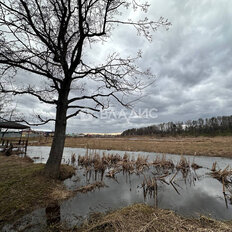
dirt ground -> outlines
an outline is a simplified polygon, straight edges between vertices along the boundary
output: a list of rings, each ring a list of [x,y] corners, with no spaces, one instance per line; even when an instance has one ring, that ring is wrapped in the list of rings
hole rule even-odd
[[[85,138],[87,137],[79,138],[66,138],[65,146],[69,147],[73,147],[95,149],[117,150],[134,151],[141,151],[163,153],[193,155],[195,154],[201,156],[213,156],[228,157],[232,158],[232,136],[218,136],[216,137],[166,137],[162,138],[148,137],[127,137],[105,138]],[[46,141],[41,139],[41,143],[36,145],[50,145],[51,143],[51,139]],[[35,145],[36,143],[32,143]]]

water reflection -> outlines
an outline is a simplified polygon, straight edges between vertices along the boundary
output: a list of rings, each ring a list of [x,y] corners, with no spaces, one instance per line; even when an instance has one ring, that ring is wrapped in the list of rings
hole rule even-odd
[[[213,161],[204,157],[199,157],[195,158],[194,167],[187,162],[184,164],[176,159],[175,166],[182,164],[184,168],[174,168],[171,164],[169,168],[164,168],[161,166],[150,166],[139,173],[128,166],[128,171],[118,168],[114,175],[103,175],[99,174],[90,167],[81,167],[78,171],[79,176],[88,174],[88,178],[81,184],[90,183],[99,180],[104,181],[109,188],[94,192],[90,192],[86,195],[78,195],[72,199],[65,202],[62,206],[63,210],[70,207],[74,215],[81,215],[81,211],[85,215],[92,211],[105,211],[105,209],[113,209],[125,206],[132,203],[140,202],[144,202],[150,205],[157,207],[175,210],[179,213],[184,215],[195,216],[199,214],[209,215],[219,219],[231,219],[232,207],[228,203],[228,197],[224,198],[222,190],[222,184],[208,175],[210,164],[211,166]],[[75,189],[75,185],[71,181],[67,183],[70,188]],[[200,168],[201,165],[197,165],[196,160],[200,161],[202,159],[203,162],[198,162],[206,167]],[[83,205],[80,203],[78,209],[73,207],[78,202],[83,202]],[[111,167],[110,171],[115,170]],[[108,170],[104,171],[109,173]]]
[[[60,230],[57,228],[56,227],[57,224],[58,226],[61,221],[60,205],[57,204],[59,203],[52,203],[54,204],[50,204],[45,210],[46,216],[46,221],[48,228],[51,227],[55,228],[54,229],[53,231],[57,231],[57,232]]]
[[[174,155],[166,155],[165,167],[159,166],[157,160],[163,157],[153,153],[137,152],[127,152],[133,162],[135,162],[138,156],[143,153],[145,157],[149,156],[146,161],[153,164],[148,166],[135,164],[132,170],[131,163],[127,162],[118,166],[115,164],[105,168],[98,163],[90,167],[84,165],[78,167],[78,161],[72,159],[72,154],[81,155],[86,155],[86,149],[70,148],[65,148],[63,162],[71,161],[77,168],[77,174],[70,179],[65,181],[65,185],[70,189],[74,191],[85,185],[94,183],[97,181],[103,181],[107,187],[93,190],[84,194],[79,192],[72,198],[62,202],[59,206],[55,205],[36,212],[37,221],[50,225],[61,222],[68,224],[70,227],[82,222],[91,212],[104,212],[108,210],[126,206],[135,203],[145,203],[157,207],[173,210],[186,216],[209,215],[214,218],[228,220],[232,219],[231,191],[230,186],[227,186],[225,196],[223,193],[222,183],[207,174],[210,170],[213,162],[217,162],[218,166],[223,169],[228,165],[232,166],[232,159],[213,157],[187,157],[188,168],[186,163],[180,162],[180,156]],[[35,162],[46,162],[49,152],[49,147],[28,147],[28,153],[33,157],[40,157],[40,159],[36,159]],[[109,153],[123,157],[125,152],[119,151]],[[102,157],[108,151],[95,151]],[[194,163],[203,167],[199,169],[191,165]],[[185,168],[175,168],[180,164]],[[147,185],[151,185],[151,189],[147,189]],[[31,216],[35,222],[35,217],[31,213]]]

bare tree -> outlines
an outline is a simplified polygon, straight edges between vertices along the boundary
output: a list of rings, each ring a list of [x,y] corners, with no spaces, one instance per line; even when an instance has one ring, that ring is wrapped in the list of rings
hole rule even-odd
[[[1,90],[16,95],[29,94],[37,98],[44,103],[56,106],[56,118],[45,120],[38,116],[42,123],[55,120],[55,133],[49,157],[45,169],[47,175],[55,178],[59,177],[59,170],[63,152],[67,120],[81,113],[93,115],[108,104],[108,100],[114,100],[127,107],[124,96],[145,86],[142,79],[153,75],[148,71],[143,71],[135,64],[140,55],[133,57],[121,57],[118,53],[109,54],[108,58],[99,65],[90,63],[84,56],[93,43],[105,41],[110,37],[115,25],[124,25],[133,26],[139,34],[151,41],[151,31],[155,31],[160,26],[168,27],[170,23],[162,17],[156,22],[146,18],[135,21],[128,19],[123,19],[122,13],[129,9],[140,10],[146,12],[149,6],[147,3],[139,3],[134,0],[1,0],[0,5],[0,60],[1,76],[16,78],[16,70],[23,70],[32,74],[31,78],[38,76],[44,79],[46,84],[41,87],[34,85],[29,85],[19,88],[15,84],[9,85],[5,84],[1,81]]]

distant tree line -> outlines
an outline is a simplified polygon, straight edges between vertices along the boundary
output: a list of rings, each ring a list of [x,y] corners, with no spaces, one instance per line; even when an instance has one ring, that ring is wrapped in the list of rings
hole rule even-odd
[[[170,136],[174,136],[178,135],[185,136],[201,136],[199,135],[205,136],[228,135],[232,135],[232,115],[230,116],[221,116],[203,119],[204,118],[200,118],[197,120],[189,120],[185,122],[172,122],[162,123],[158,125],[152,125],[147,127],[137,128],[128,129],[122,133],[123,136],[136,135],[151,135]]]

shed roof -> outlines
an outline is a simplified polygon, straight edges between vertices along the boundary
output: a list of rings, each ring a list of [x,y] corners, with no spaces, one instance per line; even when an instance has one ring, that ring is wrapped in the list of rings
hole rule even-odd
[[[13,129],[26,129],[30,128],[29,126],[18,123],[11,121],[7,122],[0,122],[0,128]]]

